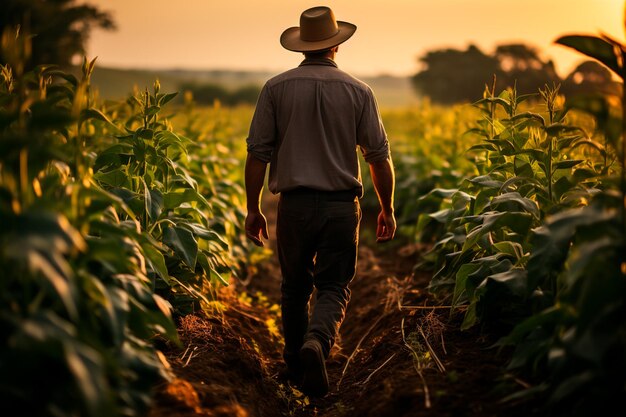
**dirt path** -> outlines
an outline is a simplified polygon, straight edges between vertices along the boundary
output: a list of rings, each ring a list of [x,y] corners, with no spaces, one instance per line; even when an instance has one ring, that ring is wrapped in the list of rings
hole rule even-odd
[[[178,326],[183,348],[167,347],[166,353],[177,379],[159,388],[151,416],[257,416],[261,417],[296,416],[337,417],[352,416],[512,416],[532,414],[533,410],[516,408],[514,404],[501,404],[500,380],[508,355],[489,348],[497,339],[478,330],[459,331],[460,317],[437,303],[426,290],[431,275],[412,269],[420,252],[420,246],[370,246],[361,242],[357,274],[351,286],[352,298],[340,335],[328,361],[331,391],[324,399],[310,400],[280,379],[281,357],[280,319],[278,313],[280,273],[275,256],[262,263],[246,283],[238,283],[221,291],[220,299],[225,311],[209,316],[199,314],[183,318]],[[276,200],[266,194],[264,210],[271,225],[270,234],[274,231]],[[365,221],[362,230],[373,227]]]

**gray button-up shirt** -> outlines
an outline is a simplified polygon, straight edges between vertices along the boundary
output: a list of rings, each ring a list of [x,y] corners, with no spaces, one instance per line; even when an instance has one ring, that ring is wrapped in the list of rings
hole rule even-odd
[[[259,160],[270,164],[269,189],[274,194],[302,187],[331,191],[362,189],[357,147],[361,149],[365,160],[369,163],[388,159],[390,154],[388,141],[373,93],[368,85],[339,69],[332,59],[305,59],[298,67],[283,73],[269,80],[263,88],[259,97],[247,140],[247,152]]]

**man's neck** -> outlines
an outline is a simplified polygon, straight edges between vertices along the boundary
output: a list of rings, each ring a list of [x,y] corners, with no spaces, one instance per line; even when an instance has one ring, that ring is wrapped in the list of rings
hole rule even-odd
[[[322,54],[323,53],[317,54],[313,53],[309,54],[304,54],[305,58],[310,59],[329,59],[335,61],[336,52],[334,49],[326,52]]]

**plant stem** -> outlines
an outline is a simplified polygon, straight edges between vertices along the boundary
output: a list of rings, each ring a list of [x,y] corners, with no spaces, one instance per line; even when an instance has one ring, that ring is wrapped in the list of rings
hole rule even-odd
[[[28,205],[28,186],[29,182],[28,173],[28,148],[21,148],[19,156],[19,167],[20,189],[20,207],[23,208]]]
[[[554,138],[550,134],[549,136],[547,167],[548,193],[549,201],[553,204],[553,171],[552,167],[553,149]],[[554,122],[554,100],[556,100],[556,94],[552,94],[548,93],[546,96],[547,104],[549,115],[549,125],[551,126]],[[547,86],[545,91],[550,92]]]
[[[546,169],[548,177],[548,196],[551,203],[553,202],[553,186],[552,182],[553,172],[552,167],[553,145],[553,138],[549,135],[549,144],[547,162],[547,169]]]
[[[626,88],[622,88],[622,144],[621,151],[621,182],[620,180],[622,199],[621,203],[622,225],[622,232],[626,241]],[[622,63],[622,80],[626,80],[626,68],[624,68],[624,63]]]

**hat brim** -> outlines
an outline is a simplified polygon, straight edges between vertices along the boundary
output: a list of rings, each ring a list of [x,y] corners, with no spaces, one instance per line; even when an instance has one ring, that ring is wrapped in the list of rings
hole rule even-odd
[[[300,39],[300,27],[292,27],[285,30],[280,37],[280,43],[285,49],[296,52],[310,52],[321,51],[329,49],[342,43],[349,39],[354,33],[357,27],[351,23],[341,21],[337,21],[338,29],[339,29],[337,34],[329,38],[319,41],[304,41]]]

